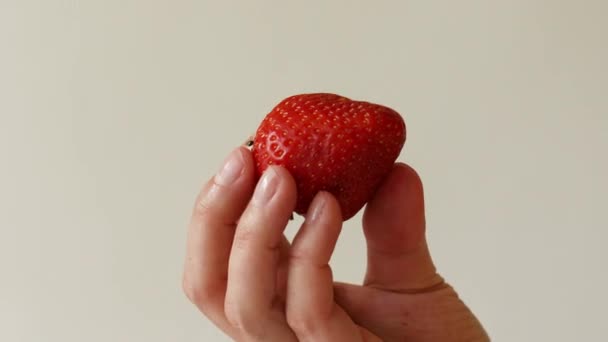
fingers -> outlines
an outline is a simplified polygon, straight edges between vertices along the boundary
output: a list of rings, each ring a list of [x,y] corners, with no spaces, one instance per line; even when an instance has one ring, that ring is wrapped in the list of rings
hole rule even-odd
[[[287,281],[288,271],[288,266],[289,256],[291,244],[284,235],[282,241],[280,248],[279,262],[277,272],[276,289],[278,300],[282,303],[286,302]]]
[[[422,182],[414,169],[404,164],[398,163],[374,197],[368,204],[364,214],[363,223],[367,243],[368,257],[368,263],[365,284],[385,289],[406,292],[424,291],[435,286],[441,286],[443,281],[436,271],[427,246],[425,236],[425,224],[424,201]]]
[[[343,224],[339,205],[332,195],[323,192],[318,194],[312,203],[303,225],[293,241],[290,255],[287,288],[287,320],[300,341],[361,341],[363,336],[361,331],[334,301],[332,272],[328,264]]]
[[[206,183],[197,199],[188,231],[187,252],[183,280],[183,288],[190,300],[218,326],[228,334],[230,329],[224,314],[224,298],[225,294],[229,255],[236,223],[250,198],[254,185],[254,165],[250,152],[244,148],[238,148],[232,152],[217,175]]]
[[[227,318],[243,339],[251,341],[297,341],[285,320],[282,304],[275,299],[280,298],[278,294],[277,282],[281,250],[286,248],[283,233],[295,206],[296,196],[296,188],[294,180],[286,170],[280,167],[270,167],[261,178],[256,188],[251,201],[242,216],[235,233],[228,269],[228,283],[225,301],[225,310]]]

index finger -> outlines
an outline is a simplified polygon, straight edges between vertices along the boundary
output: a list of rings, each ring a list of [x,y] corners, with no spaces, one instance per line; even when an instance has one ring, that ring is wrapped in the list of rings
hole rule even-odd
[[[183,287],[186,294],[195,305],[217,325],[228,334],[229,327],[224,314],[224,303],[229,256],[237,220],[239,219],[253,191],[255,181],[253,160],[251,154],[247,149],[240,147],[232,152],[217,175],[208,181],[201,191],[196,201],[188,231],[187,252],[183,280]]]

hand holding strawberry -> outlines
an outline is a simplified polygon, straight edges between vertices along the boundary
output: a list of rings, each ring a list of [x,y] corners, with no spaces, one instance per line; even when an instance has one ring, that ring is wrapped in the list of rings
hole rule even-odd
[[[298,341],[364,342],[373,341],[490,341],[481,325],[455,292],[436,272],[425,239],[425,225],[422,183],[414,170],[408,166],[391,162],[378,188],[372,191],[363,218],[363,227],[367,243],[367,271],[362,285],[334,283],[329,262],[342,226],[344,208],[353,215],[363,198],[361,194],[356,201],[348,201],[356,190],[344,191],[334,184],[358,188],[360,182],[342,183],[328,172],[314,178],[300,172],[300,180],[324,179],[311,185],[338,193],[318,192],[309,205],[298,192],[302,187],[288,169],[311,156],[294,154],[284,166],[278,166],[279,147],[267,149],[257,145],[264,162],[242,147],[233,152],[219,172],[203,188],[197,200],[189,229],[187,257],[183,281],[184,290],[189,298],[210,320],[235,341],[293,342]],[[309,207],[303,224],[291,244],[282,234],[298,201],[299,210]],[[288,144],[289,132],[263,141],[262,134],[272,134],[261,126],[255,144],[279,142],[293,146]],[[284,151],[283,155],[297,151],[309,151],[302,146],[294,150]],[[263,151],[275,153],[273,159],[263,155]],[[397,144],[388,150],[398,154]],[[265,170],[259,180],[257,172]],[[312,186],[304,191],[315,192]],[[359,171],[354,171],[361,177],[366,177]],[[340,152],[337,157],[349,155]],[[313,153],[319,159],[327,160]]]

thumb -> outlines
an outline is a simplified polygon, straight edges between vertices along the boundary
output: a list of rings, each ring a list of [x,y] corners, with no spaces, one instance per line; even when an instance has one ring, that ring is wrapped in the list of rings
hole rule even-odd
[[[425,220],[423,186],[420,178],[414,169],[407,165],[398,162],[366,208],[363,219],[363,225],[367,243],[368,264],[365,280],[365,285],[403,292],[410,292],[424,291],[442,284],[443,280],[437,273],[429,252],[425,237]]]

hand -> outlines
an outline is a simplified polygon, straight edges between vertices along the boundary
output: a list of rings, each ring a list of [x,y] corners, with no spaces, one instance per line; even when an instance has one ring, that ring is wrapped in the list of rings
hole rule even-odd
[[[286,170],[280,167],[271,167],[256,184],[251,153],[246,148],[237,148],[231,155],[220,172],[204,186],[196,202],[189,228],[183,287],[189,299],[217,326],[236,341],[472,341],[490,341],[481,325],[449,285],[437,274],[429,253],[424,235],[425,227],[422,185],[414,170],[404,164],[396,164],[392,172],[366,208],[363,220],[363,226],[367,242],[368,266],[363,286],[333,282],[331,269],[328,264],[342,226],[339,204],[329,193],[321,192],[314,200],[302,226],[290,245],[283,233],[295,206],[296,190],[294,180]]]

